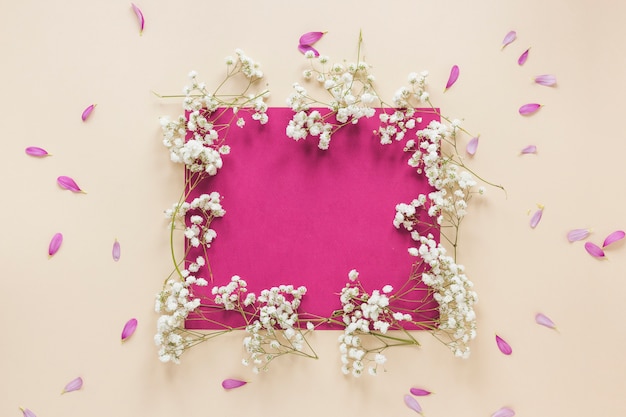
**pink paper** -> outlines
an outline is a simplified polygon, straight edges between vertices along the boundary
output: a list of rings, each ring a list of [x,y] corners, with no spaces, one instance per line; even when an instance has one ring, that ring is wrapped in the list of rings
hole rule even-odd
[[[343,128],[333,135],[329,150],[317,149],[318,139],[313,136],[297,142],[286,136],[285,129],[293,114],[290,108],[269,108],[269,124],[262,125],[241,114],[246,120],[245,129],[231,126],[226,143],[232,148],[230,154],[223,156],[223,167],[216,176],[207,179],[190,195],[189,200],[202,193],[220,192],[226,216],[214,220],[211,227],[218,233],[206,254],[212,271],[212,278],[206,267],[195,275],[209,280],[208,287],[196,288],[194,294],[202,299],[202,307],[187,320],[186,327],[192,329],[212,329],[245,324],[238,313],[213,310],[211,288],[216,285],[226,285],[235,274],[248,282],[248,291],[259,294],[260,290],[282,284],[305,285],[308,290],[298,311],[329,318],[333,311],[341,308],[338,294],[348,281],[348,271],[357,269],[365,289],[370,292],[390,283],[397,291],[407,282],[415,257],[408,255],[407,248],[417,245],[405,230],[398,230],[393,225],[396,203],[409,203],[420,194],[432,191],[425,177],[407,164],[410,153],[402,152],[407,139],[415,138],[415,132],[438,118],[431,110],[423,110],[421,123],[401,141],[382,146],[373,132],[379,125],[378,115]],[[436,304],[425,290],[410,293],[413,302],[423,305],[430,319],[436,316]],[[190,248],[187,260],[192,261],[203,252],[202,248]],[[437,239],[440,231],[432,230]]]

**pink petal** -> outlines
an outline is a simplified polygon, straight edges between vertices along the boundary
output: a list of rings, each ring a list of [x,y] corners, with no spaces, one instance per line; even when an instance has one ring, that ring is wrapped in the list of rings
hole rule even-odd
[[[38,157],[47,156],[51,155],[44,149],[39,147],[27,147],[24,152],[28,155]]]
[[[605,254],[603,250],[595,244],[591,242],[586,242],[584,246],[587,252],[592,256],[597,258],[601,258],[605,256]]]
[[[117,239],[114,242],[112,250],[112,256],[114,261],[119,261],[121,254],[121,249],[120,244]]]
[[[534,145],[531,145],[527,146],[521,150],[521,154],[533,154],[537,153],[537,147]]]
[[[309,45],[304,45],[300,44],[299,43],[298,48],[303,54],[306,54],[306,52],[311,51],[312,51],[315,57],[319,56],[319,52],[313,47]]]
[[[143,33],[145,22],[143,14],[141,10],[133,3],[131,3],[131,6],[137,17],[138,21],[140,25],[140,35]]]
[[[86,121],[87,119],[95,108],[96,104],[91,104],[93,105],[89,105],[83,112],[81,116],[82,121]]]
[[[315,32],[308,32],[302,35],[299,40],[299,44],[302,45],[312,45],[320,39],[327,32],[317,32],[313,31]]]
[[[468,154],[473,156],[476,153],[478,145],[479,140],[479,136],[472,138],[468,143],[466,147],[466,151]]]
[[[530,103],[528,104],[522,105],[519,109],[519,113],[522,115],[528,115],[533,113],[540,109],[543,105],[535,103]]]
[[[62,394],[74,391],[81,389],[83,385],[83,381],[81,377],[77,377],[68,383],[64,388]]]
[[[415,396],[427,396],[433,393],[429,391],[424,389],[418,388],[411,388],[410,391],[411,394]]]
[[[457,80],[459,76],[459,68],[457,65],[453,65],[450,72],[449,78],[447,82],[445,87],[444,92],[450,88]]]
[[[542,217],[544,207],[542,206],[540,206],[538,210],[535,212],[531,218],[530,222],[530,226],[531,228],[535,228],[539,223]]]
[[[420,405],[416,399],[412,396],[408,394],[404,396],[404,401],[408,408],[409,408],[420,414],[422,413],[422,409]]]
[[[26,417],[36,417],[35,413],[28,409],[25,409],[20,407],[20,409],[23,413],[23,416]]]
[[[622,239],[626,236],[626,232],[619,230],[614,232],[613,232],[606,237],[603,243],[602,248],[604,248],[613,243]]]
[[[57,183],[63,188],[73,192],[79,192],[84,193],[73,179],[69,177],[65,176],[59,176],[57,179]]]
[[[537,313],[535,316],[535,320],[537,324],[553,329],[557,329],[555,324],[550,318],[545,315],[541,313]]]
[[[509,31],[505,36],[502,43],[502,49],[512,42],[516,39],[516,32],[514,31]]]
[[[528,57],[530,48],[523,52],[518,59],[518,65],[523,66],[526,61]]]
[[[49,244],[48,254],[49,256],[50,257],[54,256],[58,251],[62,243],[63,239],[63,235],[60,233],[56,233],[52,238]]]
[[[497,345],[499,349],[502,353],[506,355],[510,355],[512,353],[512,349],[510,345],[503,339],[499,336],[497,335],[495,336]]]
[[[515,416],[515,412],[511,408],[505,407],[503,407],[493,413],[491,417],[511,417]]]
[[[245,381],[234,379],[224,379],[222,382],[222,387],[227,390],[238,388],[242,386],[247,384],[247,382]]]
[[[550,74],[546,74],[544,75],[540,75],[535,77],[534,80],[536,83],[545,86],[552,86],[556,85],[557,81],[555,76]]]
[[[132,336],[136,329],[138,323],[136,318],[131,318],[125,325],[122,332],[121,337],[122,342],[129,338],[131,336]]]
[[[572,229],[574,230],[570,230],[567,234],[567,238],[569,242],[572,242],[581,240],[585,239],[589,236],[590,232],[589,229]]]

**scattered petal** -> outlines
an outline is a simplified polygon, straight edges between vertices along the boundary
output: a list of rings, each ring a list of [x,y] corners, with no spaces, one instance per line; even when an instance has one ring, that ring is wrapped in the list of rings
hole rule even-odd
[[[50,257],[54,256],[58,251],[62,243],[63,239],[63,235],[60,233],[56,233],[52,238],[49,244],[48,254],[49,256]]]
[[[449,77],[445,87],[444,92],[448,90],[457,80],[459,76],[459,68],[457,65],[453,65],[451,69]]]
[[[309,45],[305,45],[299,44],[298,47],[299,50],[304,54],[309,51],[312,51],[315,57],[319,56],[319,52],[313,47]]]
[[[533,113],[540,109],[543,105],[535,103],[530,103],[528,104],[522,105],[519,109],[519,113],[522,115],[528,115]]]
[[[491,417],[511,417],[515,416],[515,411],[508,407],[503,407],[493,413]]]
[[[36,417],[36,414],[30,410],[29,409],[25,409],[20,407],[20,409],[22,412],[24,417]]]
[[[537,324],[553,329],[557,329],[555,324],[550,318],[545,315],[541,313],[537,313],[535,316],[535,320]]]
[[[506,355],[510,355],[512,353],[512,349],[510,345],[502,338],[496,334],[495,339],[496,337],[496,342],[499,349],[502,353]]]
[[[539,204],[539,209],[535,212],[531,218],[530,222],[530,226],[531,228],[535,228],[539,223],[542,217],[544,206],[540,205]]]
[[[472,138],[468,143],[466,147],[466,151],[468,154],[473,156],[476,153],[479,141],[479,136]]]
[[[552,86],[556,85],[557,81],[555,76],[550,74],[546,74],[544,75],[540,75],[535,77],[534,79],[535,83],[545,86]]]
[[[530,48],[529,48],[524,52],[522,53],[518,59],[518,65],[523,66],[526,61],[528,57]]]
[[[112,256],[114,261],[119,261],[121,254],[121,249],[119,241],[116,239],[115,239],[112,250]]]
[[[123,342],[131,336],[132,336],[136,329],[138,323],[136,318],[131,318],[125,325],[122,332],[121,337],[122,342]]]
[[[86,121],[95,108],[96,104],[91,104],[83,111],[81,117],[82,121]]]
[[[145,22],[143,14],[141,10],[133,3],[131,3],[131,6],[137,17],[140,27],[140,35],[142,35],[144,28]]]
[[[424,389],[418,388],[411,388],[410,391],[411,394],[415,396],[427,396],[433,393],[429,391]]]
[[[226,379],[222,381],[222,387],[227,390],[238,388],[242,386],[247,384],[247,382],[245,381],[234,379]]]
[[[531,145],[527,146],[521,150],[521,154],[536,154],[537,152],[537,147],[534,145]]]
[[[68,383],[64,388],[61,394],[62,394],[74,391],[79,390],[81,389],[83,385],[83,381],[81,377],[77,377]]]
[[[299,44],[302,45],[312,45],[320,39],[322,38],[322,36],[327,32],[312,31],[314,32],[308,32],[302,35],[299,40]]]
[[[502,49],[503,49],[509,44],[516,40],[516,32],[514,31],[509,31],[505,36],[502,43]]]
[[[590,232],[589,229],[572,229],[574,230],[570,230],[567,234],[567,238],[569,242],[579,241],[585,239],[589,236]]]
[[[38,147],[28,147],[24,150],[26,154],[31,156],[40,157],[48,156],[50,155],[45,149]]]
[[[626,236],[626,232],[619,230],[613,232],[606,237],[603,243],[602,248],[604,248],[608,246],[613,243],[622,239]]]
[[[603,250],[595,244],[591,242],[586,242],[584,246],[585,246],[586,251],[592,256],[597,258],[601,258],[605,257],[605,254]]]
[[[420,414],[422,413],[422,409],[420,405],[416,399],[412,396],[408,394],[404,396],[404,401],[408,408],[409,408]]]
[[[63,188],[73,192],[77,192],[84,193],[73,179],[69,177],[65,176],[59,176],[57,179],[57,183]]]

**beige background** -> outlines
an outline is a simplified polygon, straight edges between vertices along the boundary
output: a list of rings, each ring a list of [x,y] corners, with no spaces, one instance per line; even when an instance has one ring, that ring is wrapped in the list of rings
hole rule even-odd
[[[624,228],[624,141],[622,96],[626,93],[625,4],[614,0],[336,1],[241,1],[233,2],[138,0],[147,20],[141,37],[129,1],[3,1],[0,5],[0,79],[3,150],[1,160],[3,230],[0,239],[2,298],[0,305],[0,416],[17,416],[25,406],[41,417],[71,416],[344,415],[414,415],[401,400],[411,386],[427,387],[437,394],[420,400],[427,416],[488,416],[503,405],[513,407],[519,416],[626,416],[624,396],[624,307],[626,249],[621,243],[610,249],[609,260],[597,261],[586,254],[581,243],[569,244],[564,235],[571,228],[593,227],[592,240],[598,243],[612,230]],[[192,68],[210,83],[222,77],[222,58],[238,47],[262,63],[272,92],[270,105],[282,107],[294,81],[299,81],[304,62],[295,47],[300,34],[315,29],[329,32],[316,46],[334,59],[352,58],[359,29],[363,29],[365,58],[373,65],[380,90],[390,97],[410,71],[428,69],[433,100],[449,116],[465,119],[466,128],[481,135],[479,150],[472,162],[477,172],[506,186],[509,197],[495,189],[471,208],[463,234],[460,257],[479,293],[479,334],[469,361],[458,360],[426,333],[421,338],[424,348],[390,351],[387,372],[375,378],[345,379],[340,373],[335,333],[319,333],[313,338],[321,360],[280,359],[267,374],[256,376],[241,365],[241,334],[224,337],[185,354],[181,366],[160,364],[152,340],[156,320],[152,301],[170,267],[164,210],[174,202],[182,184],[182,171],[168,162],[167,152],[160,144],[158,116],[179,114],[179,102],[159,100],[149,92],[179,93]],[[54,181],[59,174],[73,176],[88,193],[79,196],[59,189]],[[138,317],[139,328],[128,344],[119,344],[120,329],[129,317]],[[57,257],[47,260],[47,242],[59,230],[66,238]],[[560,81],[556,89],[532,84],[532,75],[554,73]],[[247,379],[251,384],[230,393],[219,386],[226,376]],[[541,310],[558,323],[559,333],[536,325],[532,317]],[[461,67],[459,82],[444,96],[441,92],[453,63]],[[82,391],[59,396],[64,384],[80,374],[86,382]],[[24,155],[25,146],[43,146],[55,156],[40,160]],[[499,353],[494,342],[495,332],[506,338],[515,350],[509,358]],[[531,101],[546,105],[532,117],[519,117],[517,107]],[[546,206],[542,223],[532,231],[528,213],[540,203]],[[501,52],[501,40],[510,29],[518,31],[518,40]],[[122,245],[122,258],[117,264],[111,260],[111,247],[116,237]],[[99,104],[87,123],[80,122],[81,110],[93,102]],[[520,148],[536,143],[540,154],[519,157]],[[528,47],[532,47],[527,64],[520,68],[515,60]]]

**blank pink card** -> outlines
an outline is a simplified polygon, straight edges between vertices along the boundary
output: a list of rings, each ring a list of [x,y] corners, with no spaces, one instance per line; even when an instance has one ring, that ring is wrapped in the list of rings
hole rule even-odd
[[[407,139],[415,138],[415,131],[423,128],[438,117],[431,109],[420,112],[422,120],[402,141],[382,146],[373,131],[380,125],[378,116],[363,118],[355,125],[348,125],[334,133],[328,150],[317,149],[318,138],[311,137],[297,142],[286,136],[285,129],[294,113],[290,108],[269,108],[269,122],[262,126],[245,114],[245,128],[231,127],[226,142],[231,148],[230,154],[223,156],[223,166],[216,176],[208,178],[191,194],[190,199],[202,193],[220,192],[226,215],[213,221],[212,227],[218,233],[207,253],[213,279],[206,268],[195,274],[210,281],[208,287],[196,288],[194,292],[206,305],[212,304],[211,288],[216,285],[226,285],[234,274],[248,281],[248,292],[259,294],[261,290],[282,284],[308,287],[299,311],[324,317],[341,308],[338,294],[347,282],[349,270],[356,269],[366,290],[380,289],[388,283],[397,289],[406,282],[415,259],[406,250],[415,244],[405,230],[398,230],[392,224],[397,203],[409,203],[421,193],[427,194],[432,190],[425,177],[407,164],[410,154],[402,151]],[[185,326],[191,329],[211,329],[243,325],[241,318],[236,312],[218,312],[208,307],[201,307],[200,314],[191,315]],[[204,251],[192,248],[186,259],[193,260]],[[421,294],[423,304],[432,304],[434,300]],[[214,323],[199,318],[207,314]],[[438,229],[433,232],[438,239]]]

